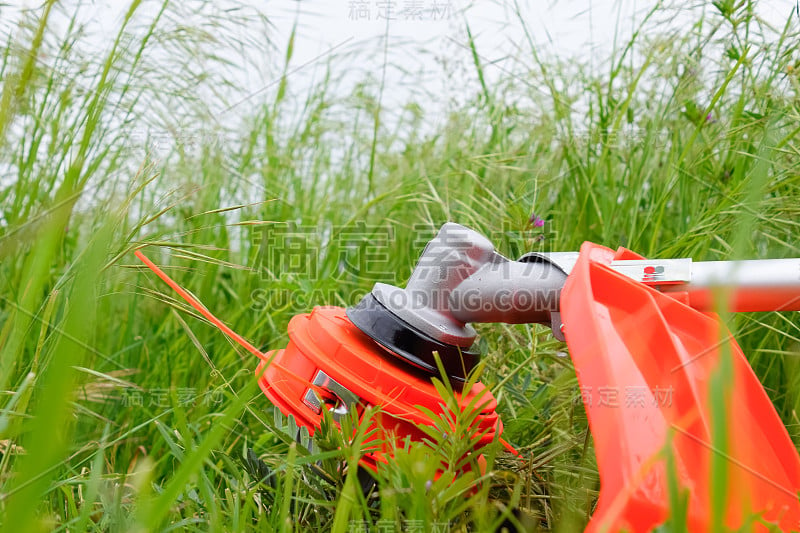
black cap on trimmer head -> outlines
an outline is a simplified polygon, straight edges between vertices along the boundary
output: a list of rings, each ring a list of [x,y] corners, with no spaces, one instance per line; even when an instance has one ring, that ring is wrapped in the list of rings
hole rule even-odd
[[[346,309],[347,316],[355,326],[379,344],[394,356],[431,376],[441,376],[435,359],[434,352],[438,353],[447,377],[453,386],[460,390],[471,372],[480,360],[480,354],[457,346],[443,343],[416,329],[389,310],[370,293],[357,304]]]

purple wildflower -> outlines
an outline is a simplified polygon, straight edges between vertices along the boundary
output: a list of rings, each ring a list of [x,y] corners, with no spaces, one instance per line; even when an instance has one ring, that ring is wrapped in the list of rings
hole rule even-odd
[[[529,222],[535,227],[543,227],[545,223],[545,220],[540,217],[535,213],[534,213],[529,217]]]

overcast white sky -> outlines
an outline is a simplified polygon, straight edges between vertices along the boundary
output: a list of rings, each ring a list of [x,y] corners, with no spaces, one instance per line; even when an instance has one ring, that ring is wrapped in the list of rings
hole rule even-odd
[[[306,0],[299,2],[291,0],[219,0],[202,4],[227,18],[232,5],[245,3],[267,16],[271,25],[233,25],[233,30],[262,43],[273,43],[278,47],[265,54],[263,46],[248,50],[222,49],[219,53],[238,67],[221,73],[241,89],[225,101],[211,99],[210,110],[227,131],[235,131],[254,106],[273,101],[282,60],[292,27],[297,24],[297,38],[288,76],[290,98],[296,111],[302,110],[306,91],[330,69],[339,80],[332,90],[340,97],[347,97],[354,84],[369,76],[378,81],[385,75],[381,119],[383,126],[391,128],[406,102],[412,99],[424,107],[422,130],[437,131],[450,103],[473,97],[478,87],[466,36],[466,27],[472,31],[490,87],[494,80],[533,62],[525,31],[526,27],[537,53],[547,59],[575,57],[581,62],[601,69],[613,48],[618,50],[657,2],[650,0],[517,0],[521,17],[515,13],[515,0],[437,0]],[[81,2],[80,19],[88,24],[88,34],[78,45],[103,59],[109,49],[129,3],[116,0],[86,0]],[[757,4],[757,15],[780,30],[791,16],[793,25],[800,24],[795,8],[797,0],[763,0]],[[689,22],[697,17],[687,12],[689,3],[667,0],[680,8],[659,10],[659,20],[652,23],[656,30],[690,31]],[[39,9],[43,0],[0,0],[0,35],[15,35],[20,8]],[[175,129],[170,121],[169,131],[160,123],[148,124],[130,134],[131,142],[140,142],[142,150],[153,151],[149,138],[165,139],[166,154]],[[161,0],[144,0],[139,11],[145,26],[160,8]],[[176,131],[197,135],[214,124],[197,124],[191,117],[179,124]],[[67,1],[66,13],[53,15],[52,24],[63,29],[76,0]],[[197,96],[205,101],[207,83],[198,85]],[[181,10],[201,0],[176,0]],[[698,2],[693,9],[713,10],[709,2]],[[178,109],[160,110],[173,118],[180,114]],[[177,23],[192,27],[195,21],[180,19]],[[228,110],[230,102],[240,102],[232,112]],[[524,87],[537,89],[534,79]],[[331,48],[337,56],[331,60]]]
[[[371,74],[378,79],[385,75],[384,103],[404,102],[413,91],[437,95],[444,101],[458,97],[465,87],[465,76],[474,85],[475,77],[466,43],[465,28],[469,26],[490,79],[513,68],[514,58],[531,56],[522,23],[514,11],[516,4],[539,54],[543,56],[577,57],[585,62],[600,62],[609,55],[616,40],[625,40],[656,2],[652,0],[477,0],[389,0],[272,0],[266,1],[244,0],[247,4],[267,15],[274,27],[269,40],[284,47],[294,23],[298,28],[290,80],[295,90],[320,77],[330,51],[348,56],[335,64],[339,73],[357,80]],[[107,48],[129,3],[115,0],[85,1],[82,17],[88,21],[98,48]],[[777,27],[782,27],[796,5],[796,0],[763,0],[757,4],[758,15]],[[244,72],[242,84],[252,92],[269,84],[275,72]],[[0,27],[14,20],[14,7],[37,7],[42,0],[11,0],[11,7],[0,7]],[[674,10],[684,19],[665,22],[678,29],[692,17],[684,11],[690,2],[680,2],[681,10]],[[155,13],[161,2],[145,0],[141,9]],[[232,6],[235,2],[220,0],[212,4],[219,13]],[[710,4],[697,1],[695,9],[711,9]],[[231,61],[244,63],[243,58],[231,57]],[[389,36],[386,48],[381,36]],[[282,58],[280,50],[271,61]],[[384,71],[384,63],[395,66]],[[662,19],[658,28],[665,28]]]

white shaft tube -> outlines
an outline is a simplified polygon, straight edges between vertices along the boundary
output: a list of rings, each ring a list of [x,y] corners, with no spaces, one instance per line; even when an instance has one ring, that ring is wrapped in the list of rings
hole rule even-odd
[[[664,292],[687,292],[690,306],[702,310],[712,310],[716,308],[715,301],[719,298],[727,298],[729,310],[738,312],[757,311],[800,311],[800,259],[772,259],[761,260],[692,262],[691,267],[691,279],[689,283],[666,286],[659,288]]]

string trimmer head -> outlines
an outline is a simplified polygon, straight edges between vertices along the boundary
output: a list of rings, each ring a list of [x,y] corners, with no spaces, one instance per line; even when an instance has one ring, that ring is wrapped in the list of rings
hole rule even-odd
[[[499,254],[485,237],[460,225],[449,223],[429,242],[405,288],[379,283],[359,302],[350,308],[316,307],[310,314],[298,315],[289,322],[289,346],[267,354],[271,361],[262,362],[260,384],[268,398],[286,414],[290,414],[311,431],[320,425],[323,409],[329,410],[335,419],[370,406],[381,407],[374,423],[383,448],[367,458],[368,464],[389,451],[398,439],[421,440],[427,435],[418,426],[435,424],[424,412],[443,413],[444,403],[432,380],[438,378],[451,383],[461,410],[477,404],[480,410],[473,428],[480,436],[476,449],[495,439],[503,431],[493,395],[479,382],[469,385],[468,377],[479,361],[479,353],[469,350],[477,336],[469,321],[549,322],[558,308],[558,293],[566,278],[566,272],[546,257],[532,255],[521,261],[510,261]],[[531,302],[523,302],[514,296],[515,285],[526,276],[536,280]],[[286,372],[303,379],[291,380]]]

